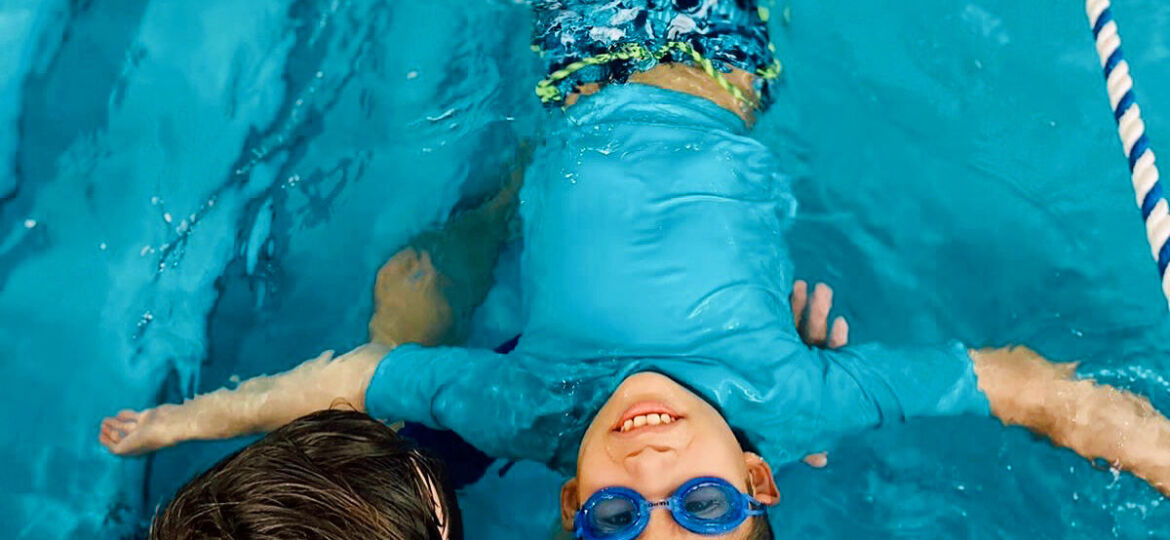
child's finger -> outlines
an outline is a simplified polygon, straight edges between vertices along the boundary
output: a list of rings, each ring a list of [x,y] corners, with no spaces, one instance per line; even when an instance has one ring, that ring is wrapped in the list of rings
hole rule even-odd
[[[116,444],[108,435],[108,434],[103,431],[103,432],[99,434],[99,443],[106,447],[110,448]]]
[[[808,301],[807,292],[807,283],[802,280],[796,280],[793,284],[793,288],[790,297],[790,303],[793,314],[794,323],[796,328],[800,328],[806,306]]]
[[[99,439],[107,442],[110,447],[119,443],[120,443],[123,437],[123,433],[119,430],[111,428],[104,428],[101,433]]]
[[[845,318],[839,316],[833,322],[829,337],[828,346],[831,349],[840,348],[848,343],[849,326]]]
[[[101,431],[101,438],[108,440],[112,443],[115,444],[122,438],[122,431],[115,425],[103,423]]]
[[[118,418],[106,418],[102,423],[102,429],[120,429],[129,423],[116,419]]]
[[[136,411],[127,409],[120,411],[114,419],[123,422],[137,422],[140,416],[140,413]]]
[[[833,293],[832,289],[823,283],[818,283],[814,288],[810,302],[809,316],[807,329],[806,342],[813,344],[824,344],[827,338],[828,328],[828,316],[831,309]]]
[[[823,468],[828,465],[827,453],[823,452],[819,453],[811,454],[802,459],[806,464],[814,468]]]

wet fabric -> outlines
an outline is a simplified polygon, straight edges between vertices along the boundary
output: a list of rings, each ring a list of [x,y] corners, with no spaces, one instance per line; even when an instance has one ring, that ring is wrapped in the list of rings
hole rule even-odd
[[[639,44],[654,52],[671,42],[689,43],[705,58],[712,61],[717,69],[725,73],[736,67],[751,73],[759,73],[775,64],[767,27],[754,0],[537,0],[534,4],[534,45],[553,72],[580,60],[614,50],[624,44]],[[555,83],[560,96],[567,96],[583,83],[625,83],[633,73],[648,70],[660,62],[692,62],[683,50],[674,50],[662,59],[649,58],[610,62],[581,69]],[[768,80],[759,76],[756,81],[756,90],[765,106],[769,101]]]
[[[972,365],[962,345],[898,348],[870,344],[830,351],[806,347],[796,334],[788,300],[793,273],[783,234],[796,209],[789,184],[773,154],[749,136],[737,116],[702,98],[641,85],[614,85],[572,107],[536,155],[520,197],[524,224],[523,283],[529,318],[517,348],[507,355],[485,350],[404,346],[392,351],[378,367],[365,398],[369,412],[380,419],[403,419],[454,431],[490,456],[539,460],[570,473],[574,468],[577,449],[589,421],[625,377],[645,370],[666,374],[708,400],[774,466],[826,448],[841,434],[915,417],[990,413],[985,397],[978,390]]]
[[[412,440],[419,446],[444,461],[448,481],[453,489],[460,489],[479,480],[491,464],[493,459],[465,441],[455,433],[449,430],[432,429],[424,425],[408,421],[397,433]],[[519,335],[493,349],[496,353],[506,354],[512,351],[518,343]]]

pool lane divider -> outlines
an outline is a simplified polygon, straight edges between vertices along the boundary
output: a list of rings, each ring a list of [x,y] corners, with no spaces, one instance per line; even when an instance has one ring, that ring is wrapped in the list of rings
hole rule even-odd
[[[1147,237],[1161,277],[1163,293],[1170,307],[1170,225],[1170,206],[1159,180],[1159,175],[1155,162],[1155,155],[1151,148],[1133,91],[1134,84],[1128,64],[1124,58],[1117,24],[1113,17],[1109,0],[1086,0],[1086,10],[1107,84],[1107,91],[1118,127],[1119,136],[1129,165],[1133,187],[1146,227]]]

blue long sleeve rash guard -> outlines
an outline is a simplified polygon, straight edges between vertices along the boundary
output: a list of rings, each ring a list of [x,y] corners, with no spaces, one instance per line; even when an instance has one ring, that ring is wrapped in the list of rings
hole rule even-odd
[[[824,449],[840,434],[925,415],[990,414],[986,399],[978,389],[972,363],[962,345],[904,348],[864,345],[830,351],[804,346],[795,330],[788,299],[793,273],[783,232],[795,213],[795,201],[775,155],[749,136],[741,119],[705,99],[643,85],[613,85],[571,107],[535,157],[522,191],[520,211],[524,225],[523,284],[528,320],[517,349],[506,355],[476,349],[399,346],[380,363],[365,397],[369,413],[378,418],[413,421],[454,432],[494,457],[537,460],[572,473],[579,443],[591,419],[625,377],[645,370],[665,374],[707,399],[774,466]]]

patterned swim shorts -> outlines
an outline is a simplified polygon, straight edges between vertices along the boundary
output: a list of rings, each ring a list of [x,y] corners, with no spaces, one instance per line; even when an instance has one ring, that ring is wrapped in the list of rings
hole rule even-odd
[[[679,62],[702,65],[706,60],[708,73],[727,73],[734,67],[756,74],[755,87],[762,108],[770,101],[768,82],[779,74],[779,66],[774,57],[766,23],[767,11],[758,7],[756,0],[534,0],[535,21],[534,50],[538,50],[547,63],[550,76],[538,86],[537,93],[546,104],[558,104],[579,86],[588,83],[623,83],[634,73],[649,70],[658,63]]]

